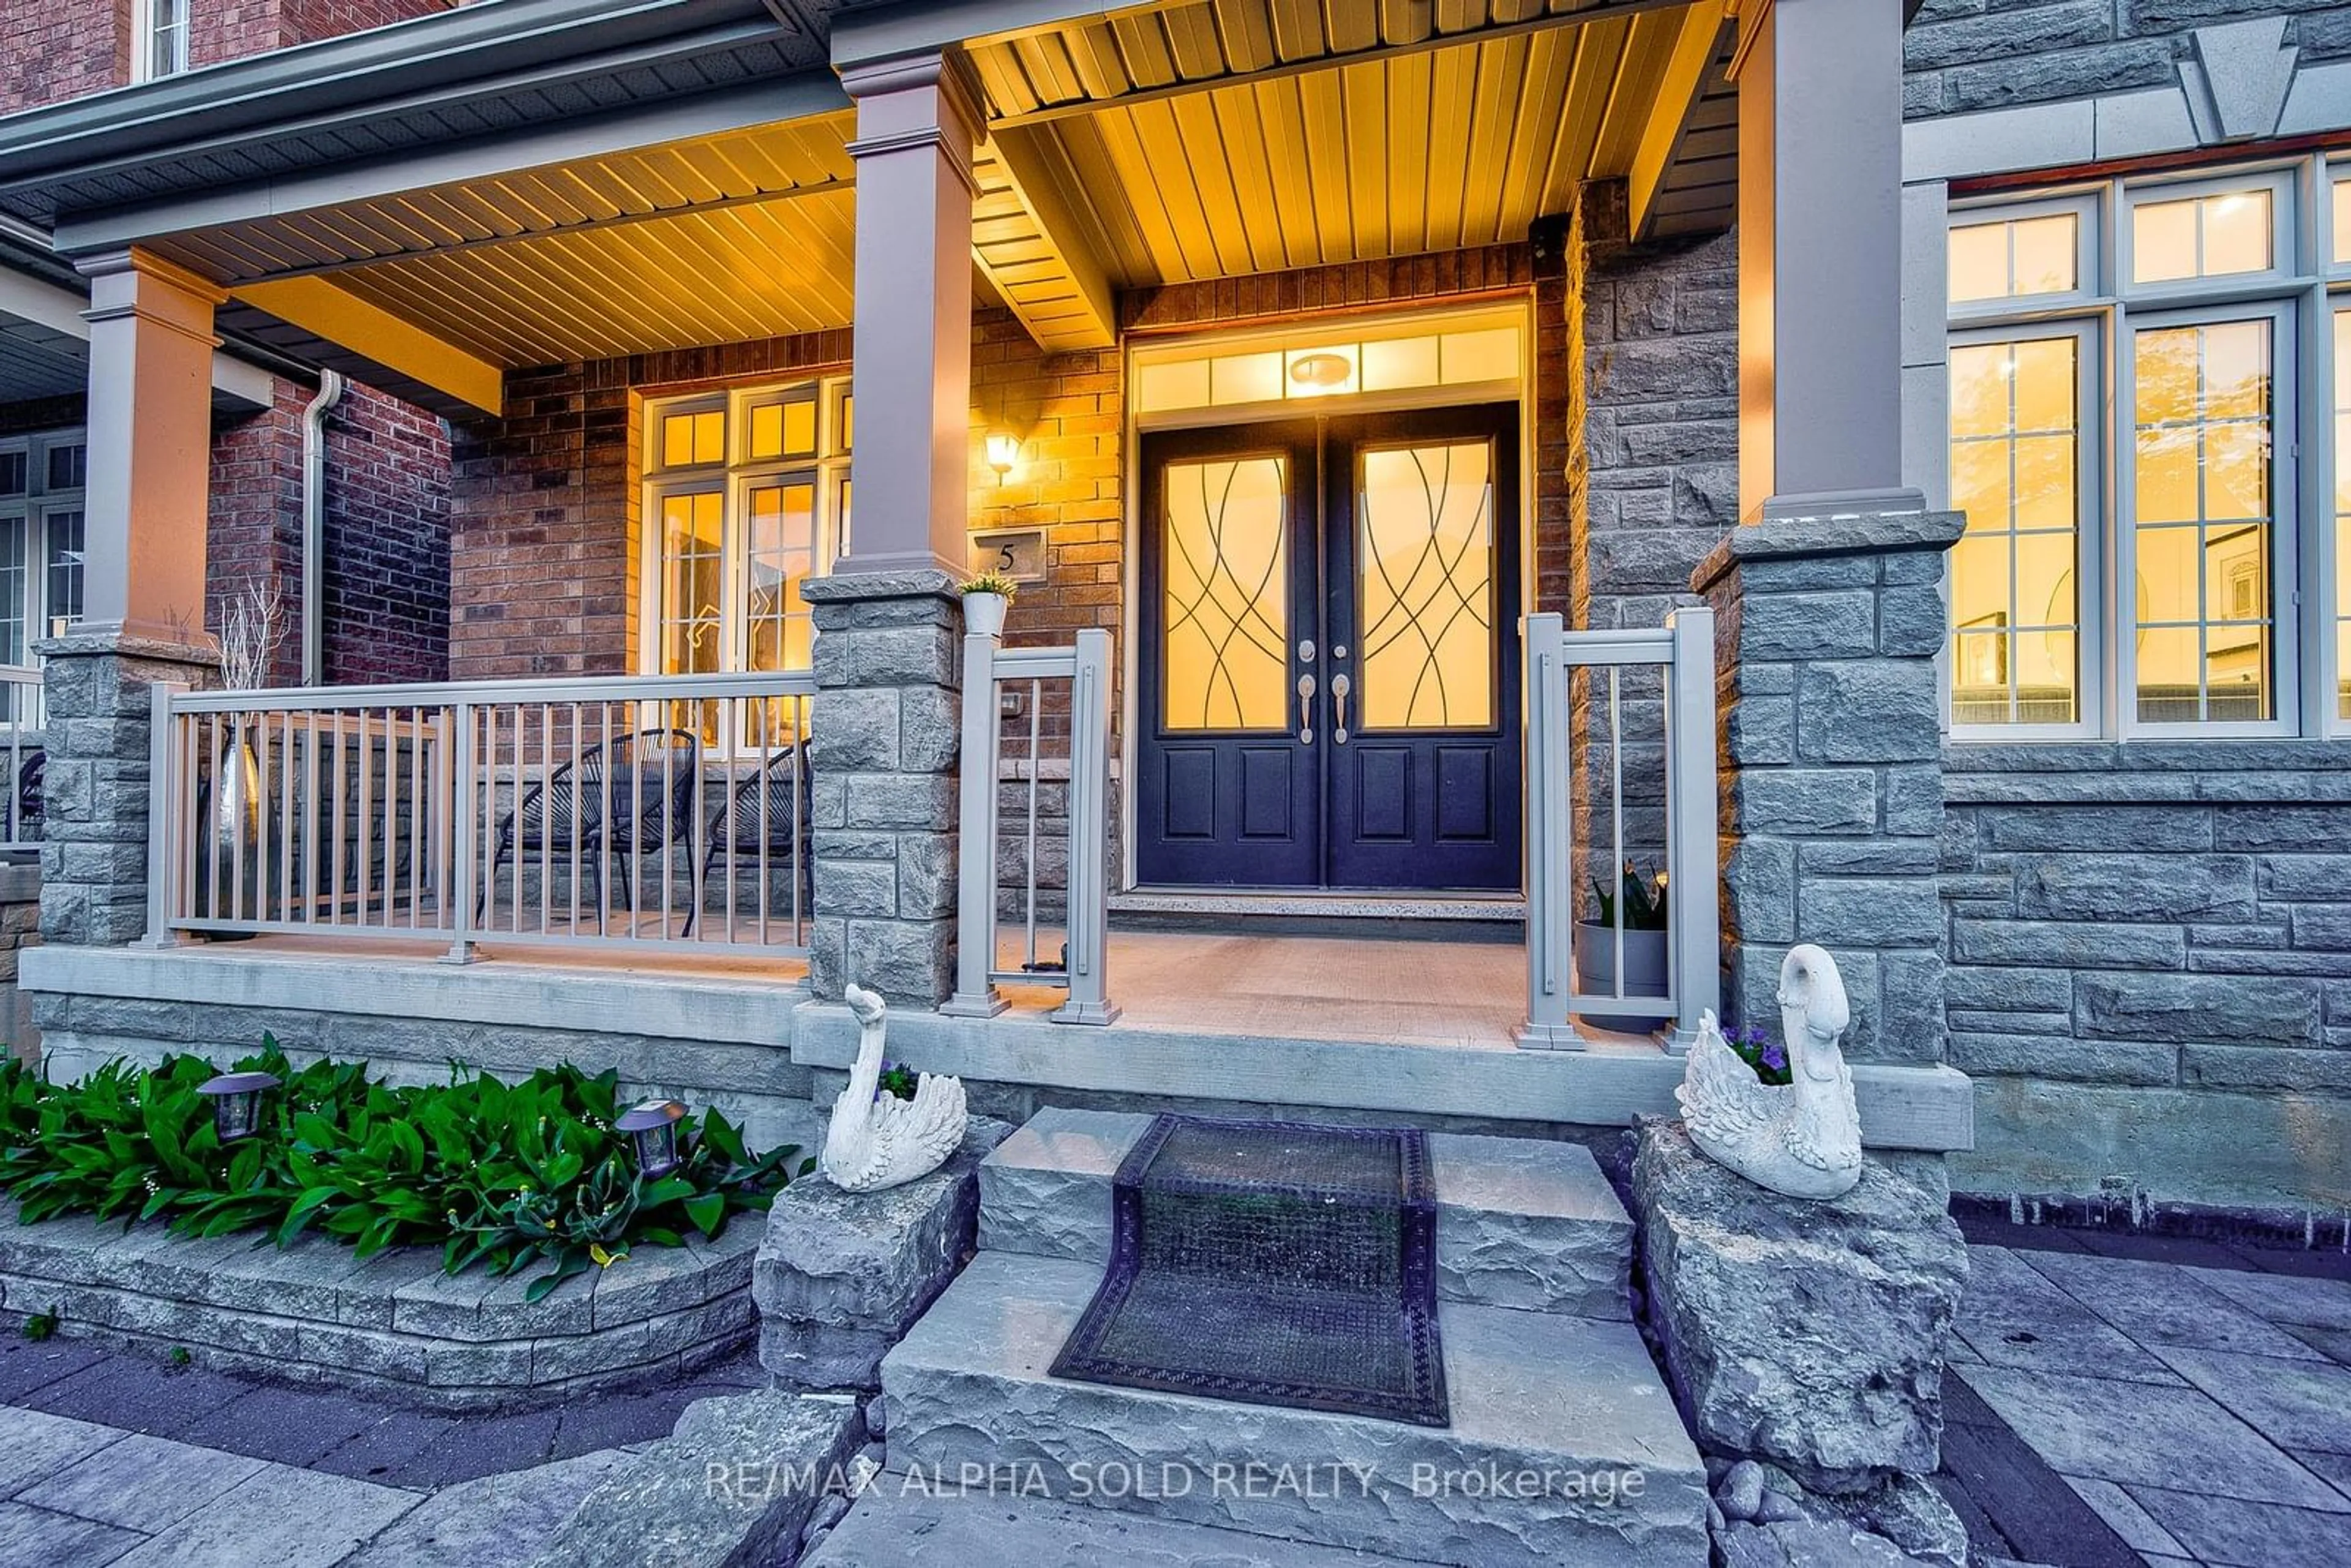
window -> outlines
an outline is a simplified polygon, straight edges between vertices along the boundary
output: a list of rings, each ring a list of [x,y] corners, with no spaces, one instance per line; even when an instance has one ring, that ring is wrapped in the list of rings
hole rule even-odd
[[[1521,315],[1507,309],[1448,313],[1445,318],[1261,336],[1245,340],[1139,347],[1133,354],[1135,411],[1146,418],[1214,410],[1222,417],[1238,409],[1338,396],[1353,397],[1410,392],[1424,405],[1431,395],[1488,396],[1521,377]]]
[[[31,646],[42,638],[60,633],[82,618],[83,596],[84,489],[88,452],[81,432],[75,431],[0,438],[0,664],[21,665],[36,662]],[[0,695],[0,723],[15,719]]]
[[[647,405],[644,516],[647,548],[644,667],[669,674],[808,667],[813,631],[799,585],[826,571],[845,548],[848,516],[848,464],[854,402],[844,380],[668,398]]]
[[[178,74],[189,68],[189,0],[133,0],[134,40],[132,63],[134,81],[143,81]]]
[[[2315,342],[2301,329],[2314,285],[2304,260],[2351,255],[2351,224],[2329,178],[2301,182],[2291,168],[2183,181],[2123,179],[2043,198],[1952,212],[1949,234],[1949,499],[1968,521],[1949,560],[1949,717],[1954,732],[2006,737],[2262,736],[2320,731],[2351,714],[2340,676],[2351,656],[2351,575],[2314,590],[2351,540],[2351,484],[2326,519],[2303,517],[2301,497],[2326,493],[2299,475],[2296,456],[2324,474],[2335,441],[2302,438],[2296,410],[2319,395],[2351,438],[2351,371],[2334,342],[2351,348],[2351,305]],[[2304,711],[2304,686],[2344,694]],[[2331,211],[2302,213],[2297,193],[2307,190]]]

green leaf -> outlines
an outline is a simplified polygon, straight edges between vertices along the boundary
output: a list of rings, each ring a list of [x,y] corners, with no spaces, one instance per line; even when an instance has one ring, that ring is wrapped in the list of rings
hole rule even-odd
[[[725,1223],[726,1206],[725,1197],[717,1193],[706,1193],[687,1199],[684,1206],[688,1218],[705,1237],[716,1237]]]

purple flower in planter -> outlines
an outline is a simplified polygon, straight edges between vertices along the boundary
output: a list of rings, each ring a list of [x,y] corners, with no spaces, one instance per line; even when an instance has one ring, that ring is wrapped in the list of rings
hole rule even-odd
[[[1762,1047],[1761,1059],[1764,1066],[1774,1071],[1784,1071],[1788,1065],[1784,1051],[1777,1044],[1767,1044]]]

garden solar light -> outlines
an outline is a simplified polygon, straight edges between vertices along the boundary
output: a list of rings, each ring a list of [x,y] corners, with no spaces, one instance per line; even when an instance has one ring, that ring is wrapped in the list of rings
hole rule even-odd
[[[647,1178],[658,1178],[679,1166],[676,1126],[687,1115],[687,1106],[675,1100],[650,1100],[634,1106],[619,1117],[615,1127],[632,1137],[641,1172]]]
[[[282,1080],[264,1071],[219,1074],[199,1086],[198,1092],[212,1099],[217,1137],[224,1145],[252,1136],[258,1129],[260,1100],[265,1092],[280,1085]]]

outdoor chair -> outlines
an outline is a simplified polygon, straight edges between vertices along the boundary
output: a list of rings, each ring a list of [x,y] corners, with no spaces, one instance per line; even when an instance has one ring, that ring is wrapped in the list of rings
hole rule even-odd
[[[45,822],[45,804],[44,787],[46,762],[46,750],[35,749],[26,757],[17,773],[16,785],[16,836],[19,841],[33,841],[41,838]]]
[[[603,927],[602,861],[615,853],[622,906],[632,906],[631,859],[641,850],[684,843],[690,884],[694,880],[695,836],[691,831],[701,749],[696,736],[679,729],[648,729],[591,746],[527,789],[517,806],[503,816],[490,868],[478,892],[475,921],[481,922],[501,866],[514,862],[517,879],[527,857],[540,851],[584,861],[599,928]]]
[[[702,865],[704,883],[723,859],[730,880],[743,862],[772,870],[788,868],[802,891],[801,911],[809,910],[808,869],[802,859],[809,836],[808,792],[800,771],[801,757],[798,745],[786,745],[734,789],[711,821],[705,837]],[[705,897],[698,883],[695,904],[698,912]]]

